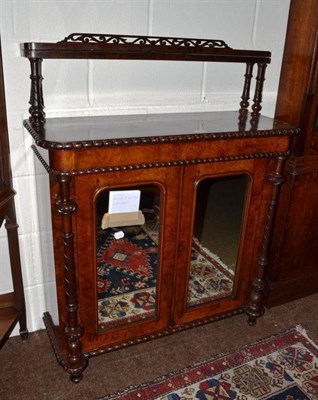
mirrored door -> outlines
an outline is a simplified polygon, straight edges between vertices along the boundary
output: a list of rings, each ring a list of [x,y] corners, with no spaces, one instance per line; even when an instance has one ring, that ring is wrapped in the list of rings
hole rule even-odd
[[[85,328],[82,341],[84,351],[104,346],[129,341],[167,329],[170,323],[173,298],[173,289],[178,231],[178,210],[180,194],[180,167],[169,167],[96,174],[77,176],[75,188],[78,200],[77,219],[76,246],[78,250],[79,314],[79,319]],[[114,212],[119,204],[119,212],[123,210],[121,202],[127,201],[126,195],[130,198],[127,205],[132,208],[124,214]],[[139,203],[136,210],[136,201],[140,195]],[[110,206],[110,191],[112,202]]]
[[[236,163],[229,162],[188,166],[184,171],[179,229],[175,302],[174,311],[174,320],[176,324],[184,324],[207,318],[212,319],[216,315],[228,313],[243,306],[248,300],[250,280],[254,273],[257,266],[253,259],[256,253],[254,248],[257,244],[255,240],[256,231],[255,226],[261,217],[260,210],[262,197],[261,190],[264,180],[264,169],[263,162],[256,166],[253,160],[243,160]]]
[[[100,191],[96,199],[96,219],[97,223],[96,242],[97,289],[98,297],[98,321],[100,330],[115,328],[134,322],[157,318],[157,285],[160,272],[160,247],[161,215],[162,195],[160,186],[151,183],[151,185],[133,186],[114,188]]]
[[[187,304],[191,307],[231,296],[233,292],[241,234],[244,211],[249,180],[248,175],[235,175],[237,176],[213,177],[207,177],[200,180],[196,188],[195,209],[193,225],[192,247],[191,254]]]

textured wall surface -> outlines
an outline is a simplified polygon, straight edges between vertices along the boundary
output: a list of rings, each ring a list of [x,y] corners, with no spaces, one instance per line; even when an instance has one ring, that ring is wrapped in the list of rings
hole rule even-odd
[[[17,217],[19,225],[20,241],[29,330],[32,331],[43,328],[42,313],[49,309],[57,321],[51,226],[48,190],[48,178],[30,150],[31,139],[22,126],[22,121],[27,115],[30,85],[28,60],[19,56],[19,43],[27,41],[58,41],[73,32],[153,35],[223,39],[233,48],[267,50],[272,51],[272,63],[267,70],[264,92],[263,115],[273,116],[289,8],[289,0],[69,0],[0,0],[0,23],[12,167],[16,197]],[[45,60],[43,64],[45,108],[47,116],[115,114],[237,109],[241,94],[243,70],[242,66],[217,64],[170,62],[55,60]],[[0,294],[12,290],[4,227],[0,229]]]

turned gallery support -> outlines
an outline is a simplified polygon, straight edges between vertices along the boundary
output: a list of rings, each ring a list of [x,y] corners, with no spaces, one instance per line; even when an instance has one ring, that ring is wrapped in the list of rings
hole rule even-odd
[[[286,157],[282,156],[278,157],[275,171],[268,176],[269,183],[273,185],[273,189],[271,199],[269,204],[265,227],[258,264],[259,265],[258,274],[252,283],[252,288],[249,302],[246,311],[248,318],[248,325],[255,325],[257,318],[263,314],[265,309],[264,304],[264,290],[266,286],[265,274],[269,261],[270,246],[271,242],[276,211],[277,210],[280,187],[285,180],[284,176],[282,174],[284,164]]]
[[[67,361],[64,366],[71,376],[71,380],[76,383],[81,380],[83,371],[87,365],[87,361],[82,352],[82,345],[80,339],[83,333],[83,328],[79,325],[77,316],[78,302],[76,286],[76,280],[74,254],[72,219],[72,213],[75,212],[77,207],[76,202],[70,199],[70,189],[71,177],[67,176],[58,176],[59,188],[59,193],[60,197],[56,204],[57,211],[62,215],[62,238],[63,244],[64,266],[65,304],[67,312],[67,324],[65,327],[65,334],[67,338],[67,351],[68,349]]]
[[[246,114],[248,110],[249,104],[250,94],[251,80],[253,76],[253,71],[254,63],[247,63],[246,66],[246,71],[244,77],[245,77],[243,91],[241,98],[242,100],[240,103],[240,111],[239,109],[240,114]]]
[[[44,101],[43,97],[42,80],[43,82],[42,69],[42,58],[30,58],[31,73],[30,77],[31,81],[31,88],[30,99],[29,104],[31,105],[29,109],[30,116],[29,121],[37,126],[41,125],[45,122]]]
[[[252,109],[252,116],[255,117],[259,116],[262,108],[261,104],[262,100],[263,92],[263,88],[265,79],[265,75],[267,64],[263,63],[257,63],[257,72],[255,88]],[[245,77],[242,95],[241,98],[239,113],[240,113],[240,117],[243,120],[248,111],[250,95],[251,82],[253,75],[253,71],[254,63],[246,63],[246,71],[244,77]]]
[[[260,115],[260,112],[262,108],[261,104],[262,100],[263,89],[265,78],[265,73],[267,65],[267,64],[262,63],[258,63],[257,65],[258,67],[257,72],[255,89],[252,108],[252,116],[256,116]]]

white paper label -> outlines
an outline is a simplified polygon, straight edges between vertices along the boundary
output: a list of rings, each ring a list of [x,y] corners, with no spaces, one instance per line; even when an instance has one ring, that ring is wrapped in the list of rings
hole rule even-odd
[[[137,212],[139,209],[141,190],[122,190],[120,191],[109,191],[109,204],[108,213],[111,214],[116,213]]]
[[[120,239],[124,237],[124,232],[122,231],[118,231],[114,233],[114,236],[116,240]]]

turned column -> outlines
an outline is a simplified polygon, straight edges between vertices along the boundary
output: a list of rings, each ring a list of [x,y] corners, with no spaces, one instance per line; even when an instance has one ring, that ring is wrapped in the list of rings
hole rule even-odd
[[[259,62],[257,72],[255,89],[252,108],[252,116],[257,116],[259,115],[262,108],[261,104],[262,100],[262,96],[264,83],[265,79],[265,73],[267,65],[268,64],[260,63]]]
[[[240,114],[246,114],[248,110],[249,105],[250,93],[251,80],[253,76],[253,74],[252,76],[254,64],[252,63],[247,63],[246,66],[246,71],[244,77],[245,77],[243,91],[241,98],[242,100],[240,103],[240,108],[239,110]]]
[[[282,174],[284,164],[286,157],[278,156],[275,171],[267,177],[269,183],[273,185],[273,189],[271,199],[269,204],[265,227],[258,264],[259,266],[257,275],[252,284],[252,288],[248,305],[247,304],[246,312],[248,316],[248,325],[255,325],[257,318],[263,314],[265,309],[264,304],[264,290],[266,286],[266,282],[264,278],[269,261],[270,247],[276,211],[278,204],[278,199],[280,187],[285,180],[284,176]]]
[[[42,72],[42,58],[30,58],[31,73],[30,77],[31,81],[31,88],[30,99],[29,104],[31,105],[29,109],[30,116],[29,121],[37,126],[41,125],[45,122],[45,118],[44,105],[42,83],[43,79]]]
[[[76,211],[77,205],[75,201],[70,198],[70,187],[71,177],[67,176],[58,176],[60,197],[56,204],[57,211],[62,215],[62,238],[63,244],[64,266],[65,304],[67,312],[67,324],[64,331],[67,339],[67,347],[68,353],[65,368],[71,375],[71,380],[76,383],[82,379],[82,373],[86,367],[88,362],[82,352],[82,346],[80,338],[83,334],[83,328],[79,325],[77,316],[78,304],[76,279],[74,253],[72,222],[72,214]]]

